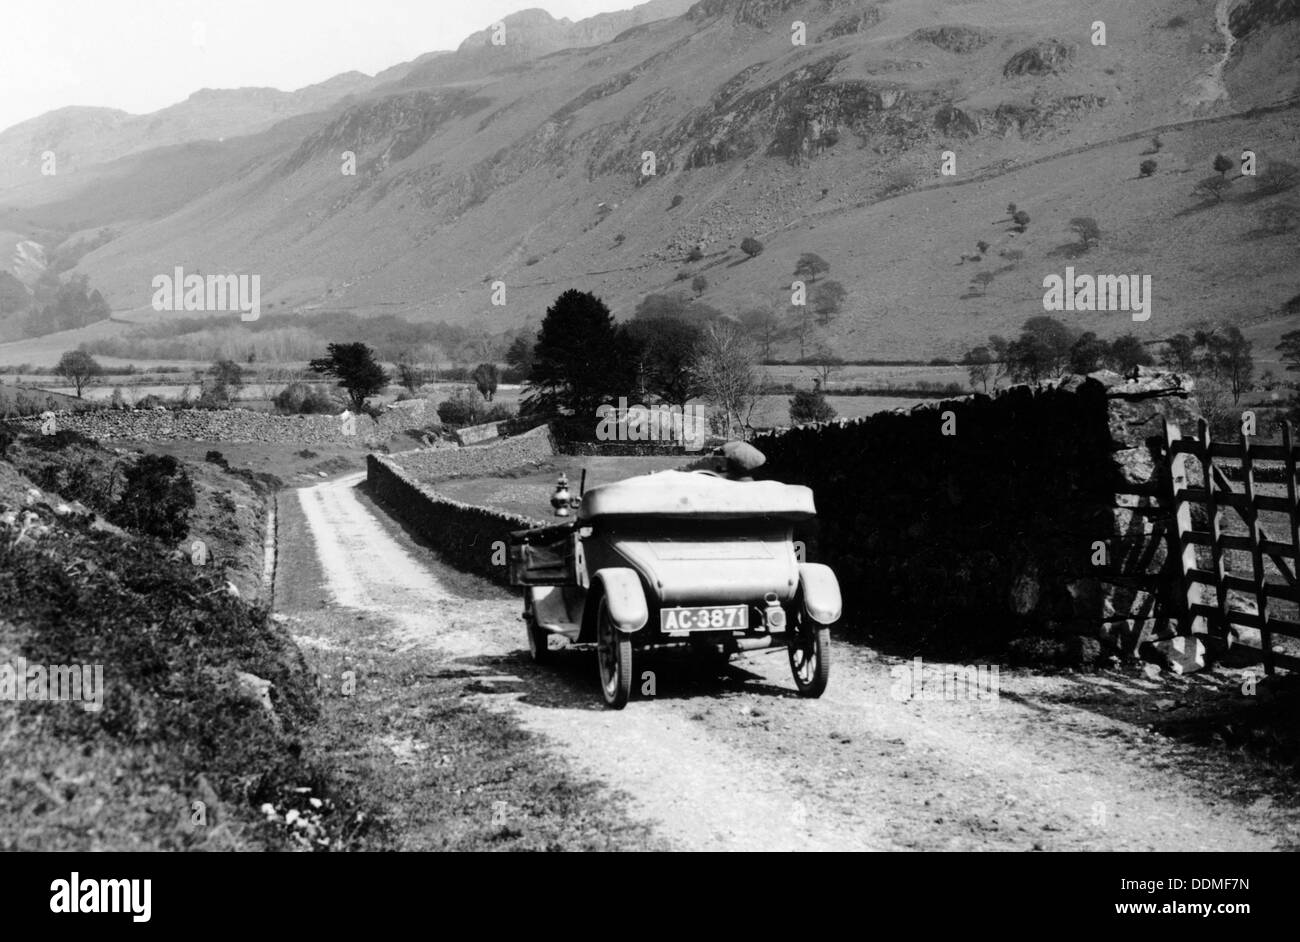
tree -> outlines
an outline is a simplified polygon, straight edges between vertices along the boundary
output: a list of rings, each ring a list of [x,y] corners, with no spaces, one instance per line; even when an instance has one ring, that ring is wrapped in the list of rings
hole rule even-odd
[[[812,306],[817,316],[818,323],[824,326],[830,323],[834,316],[838,314],[847,295],[847,291],[839,281],[829,280],[816,285],[812,294]]]
[[[693,262],[703,259],[703,251],[700,245],[696,245],[691,248],[687,254],[686,261]]]
[[[995,386],[997,380],[1010,372],[1011,366],[1008,355],[1010,346],[1010,342],[1003,337],[995,334],[989,336],[988,347],[992,356],[993,379]]]
[[[1099,242],[1101,233],[1098,224],[1093,217],[1074,217],[1069,222],[1069,227],[1078,237],[1085,249],[1090,248]]]
[[[1300,169],[1293,164],[1283,161],[1267,161],[1263,167],[1257,172],[1254,182],[1256,187],[1265,194],[1276,194],[1292,188],[1300,182]]]
[[[773,348],[786,334],[786,330],[780,319],[770,308],[751,308],[741,314],[740,321],[742,326],[758,345],[764,360],[771,358]]]
[[[795,277],[814,283],[818,277],[828,271],[830,267],[829,263],[815,253],[804,253],[799,257],[794,270]]]
[[[988,392],[988,383],[992,373],[992,355],[988,347],[983,345],[970,349],[963,357],[961,364],[967,367],[971,387],[982,386],[984,392]]]
[[[819,343],[813,356],[805,360],[815,367],[819,385],[826,385],[832,373],[840,369],[844,364],[844,360],[833,352],[830,346],[824,343]]]
[[[1208,334],[1201,332],[1196,339],[1204,350],[1200,361],[1203,371],[1210,376],[1222,380],[1231,392],[1234,404],[1238,403],[1242,392],[1250,387],[1254,369],[1252,350],[1253,345],[1234,324],[1214,330]]]
[[[1196,184],[1193,190],[1193,194],[1202,197],[1205,201],[1221,202],[1227,189],[1232,183],[1224,177],[1207,177]]]
[[[805,357],[808,343],[812,336],[814,327],[812,310],[808,304],[793,306],[790,323],[787,329],[789,335],[798,341],[800,360]]]
[[[1195,348],[1192,338],[1183,333],[1178,333],[1167,339],[1165,348],[1161,354],[1160,361],[1161,365],[1176,372],[1189,374],[1193,371],[1195,364]]]
[[[493,401],[499,380],[499,371],[496,364],[484,362],[477,365],[471,373],[470,377],[482,397],[488,402]]]
[[[481,404],[474,391],[467,387],[457,387],[449,398],[438,404],[436,411],[442,424],[450,428],[458,428],[478,424],[483,414]]]
[[[423,382],[423,372],[415,361],[415,354],[405,349],[397,357],[395,363],[398,381],[410,393],[414,394]]]
[[[639,361],[644,388],[663,402],[684,409],[689,402],[703,394],[705,390],[702,378],[697,371],[697,353],[701,344],[702,330],[694,325],[678,319],[658,319],[651,321],[633,321],[626,326],[629,336],[639,348]]]
[[[1213,169],[1223,177],[1234,167],[1234,163],[1232,159],[1224,154],[1221,153],[1216,155],[1213,161]]]
[[[757,239],[753,237],[747,237],[742,240],[740,247],[741,251],[751,258],[761,254],[764,249],[763,244]]]
[[[734,324],[724,321],[708,324],[703,333],[700,348],[694,368],[702,378],[706,400],[720,411],[727,436],[737,434],[743,437],[744,431],[757,404],[761,390],[754,368],[755,352],[753,345]]]
[[[708,280],[703,274],[696,274],[692,280],[692,288],[696,295],[702,294],[708,288]]]
[[[1027,229],[1027,227],[1031,220],[1029,214],[1025,211],[1019,210],[1013,213],[1012,218],[1016,231],[1023,234]]]
[[[1138,337],[1132,334],[1126,334],[1114,340],[1110,345],[1106,357],[1108,365],[1114,370],[1122,374],[1128,374],[1138,367],[1152,365],[1153,357]]]
[[[984,240],[979,240],[976,244],[978,254],[982,256],[988,251],[990,244]]]
[[[506,364],[517,373],[521,381],[526,383],[530,377],[533,365],[536,337],[519,336],[512,342],[505,355]]]
[[[1070,371],[1077,374],[1088,374],[1098,370],[1110,351],[1107,344],[1098,338],[1095,332],[1089,331],[1082,333],[1074,342],[1070,350]]]
[[[981,295],[987,294],[987,287],[996,279],[992,272],[978,272],[972,279],[972,283],[979,286]]]
[[[68,379],[75,385],[77,398],[81,398],[83,389],[94,377],[101,375],[103,371],[100,365],[86,352],[78,350],[64,352],[55,368],[56,373]]]
[[[1300,330],[1295,330],[1282,334],[1280,343],[1275,347],[1281,354],[1281,359],[1288,371],[1300,371]]]
[[[1014,380],[1035,383],[1047,378],[1061,375],[1069,365],[1069,356],[1073,341],[1070,331],[1064,324],[1046,315],[1040,315],[1026,321],[1019,338],[1008,344],[1006,357],[1009,362],[1009,370]]]
[[[390,378],[375,359],[374,351],[364,343],[329,343],[326,357],[311,359],[309,369],[317,373],[334,377],[339,380],[337,385],[347,391],[351,402],[352,411],[359,412],[364,408],[367,397],[378,394],[389,384]]]
[[[548,414],[565,414],[584,419],[595,415],[595,409],[607,399],[629,394],[635,383],[636,353],[626,332],[617,329],[608,307],[592,293],[570,289],[561,294],[547,310],[534,350],[534,362],[529,384],[530,391],[523,404],[526,412]]]
[[[1158,168],[1157,160],[1151,159],[1147,159],[1142,161],[1139,168],[1140,172],[1140,176],[1145,178],[1153,175]]]
[[[223,359],[214,362],[208,372],[212,380],[212,389],[213,397],[224,402],[229,402],[231,392],[243,387],[243,370],[238,364],[231,360]]]
[[[835,409],[826,401],[825,393],[819,388],[814,390],[797,390],[789,401],[789,415],[791,423],[797,425],[830,421],[836,417]]]
[[[671,293],[652,293],[647,295],[639,302],[634,310],[633,317],[640,319],[669,318],[683,319],[690,304],[686,296],[680,292]]]

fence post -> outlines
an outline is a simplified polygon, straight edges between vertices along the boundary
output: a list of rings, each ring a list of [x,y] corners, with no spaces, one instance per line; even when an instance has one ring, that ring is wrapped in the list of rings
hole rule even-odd
[[[1211,453],[1212,443],[1210,429],[1205,419],[1199,419],[1197,426],[1197,437],[1203,474],[1203,484],[1206,494],[1206,509],[1212,568],[1216,596],[1217,624],[1212,627],[1226,636],[1228,623],[1227,592],[1225,586],[1226,569],[1223,556],[1222,531],[1218,502],[1218,492],[1215,487],[1213,458]]]
[[[1174,453],[1175,444],[1182,439],[1178,426],[1166,420],[1164,424],[1165,432],[1165,457],[1169,472],[1169,490],[1172,525],[1168,531],[1172,553],[1177,559],[1178,573],[1182,581],[1182,592],[1175,597],[1179,599],[1179,634],[1205,633],[1207,629],[1205,616],[1192,614],[1192,606],[1197,603],[1195,586],[1190,572],[1197,567],[1195,547],[1183,537],[1192,529],[1191,508],[1181,494],[1187,489],[1186,452]]]
[[[1274,670],[1271,631],[1269,627],[1269,618],[1263,554],[1263,542],[1264,538],[1256,496],[1253,462],[1252,444],[1243,427],[1240,433],[1245,498],[1249,511],[1249,521],[1253,574],[1252,580],[1258,615],[1260,622],[1259,626],[1265,673],[1271,675]]]

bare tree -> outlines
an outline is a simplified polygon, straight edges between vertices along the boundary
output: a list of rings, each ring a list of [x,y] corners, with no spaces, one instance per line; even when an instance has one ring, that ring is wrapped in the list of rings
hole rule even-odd
[[[759,399],[761,388],[754,365],[757,359],[757,351],[745,333],[729,321],[716,321],[705,327],[695,367],[704,386],[704,398],[724,415],[728,437],[734,434],[744,437],[745,429]]]

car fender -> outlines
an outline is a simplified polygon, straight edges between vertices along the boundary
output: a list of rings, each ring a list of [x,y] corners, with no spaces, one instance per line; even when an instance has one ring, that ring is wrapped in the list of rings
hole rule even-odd
[[[842,613],[842,598],[838,581],[833,571],[826,565],[814,563],[800,563],[799,567],[800,593],[804,612],[812,621],[825,625],[831,625],[839,619]]]
[[[616,629],[625,633],[633,633],[643,628],[648,620],[648,607],[638,572],[630,568],[613,567],[599,570],[592,578],[592,591],[600,593],[605,599],[610,617]],[[593,609],[592,614],[594,620],[596,613]]]

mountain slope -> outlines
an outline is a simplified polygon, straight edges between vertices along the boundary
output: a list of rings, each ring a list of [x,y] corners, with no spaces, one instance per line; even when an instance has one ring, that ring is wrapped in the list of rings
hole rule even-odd
[[[415,65],[402,77],[326,112],[245,140],[238,172],[84,257],[80,266],[120,309],[149,317],[150,278],[173,267],[262,274],[263,300],[281,310],[347,309],[502,328],[537,319],[560,289],[577,285],[601,293],[623,317],[646,292],[675,290],[679,276],[706,275],[705,301],[732,313],[760,304],[788,314],[793,263],[802,251],[821,253],[849,292],[843,313],[816,336],[845,355],[945,356],[1042,311],[1042,280],[1080,255],[1066,224],[1074,216],[1096,217],[1104,238],[1080,263],[1092,271],[1152,274],[1158,314],[1138,325],[1123,315],[1079,315],[1080,327],[1157,337],[1198,318],[1223,316],[1265,322],[1296,292],[1294,236],[1261,233],[1259,216],[1290,197],[1257,195],[1248,179],[1235,182],[1224,204],[1209,206],[1189,194],[1216,154],[1254,148],[1263,162],[1297,159],[1294,110],[1225,118],[1296,97],[1300,20],[1291,0],[1208,4],[1174,0],[1096,3],[1083,18],[1069,0],[877,3],[812,0],[702,0],[681,16],[637,25],[596,46],[563,48],[536,58],[508,17],[504,48],[473,37],[460,52]],[[1182,123],[1164,134],[1153,177],[1137,176],[1154,128]],[[517,15],[543,48],[552,26],[536,12]],[[1034,219],[1024,234],[1012,231],[1004,208],[1014,201]],[[752,234],[767,244],[763,255],[748,261],[736,246]],[[1107,45],[1090,43],[1092,20],[1106,23]],[[491,304],[490,283],[506,282],[507,304]],[[944,150],[956,157],[956,177],[938,173]],[[791,44],[792,21],[806,24],[807,44]],[[28,201],[20,210],[39,222],[46,207]],[[356,175],[341,173],[347,150],[356,154]],[[655,154],[655,174],[641,173],[647,150]],[[684,259],[698,245],[704,258],[690,265]]]

